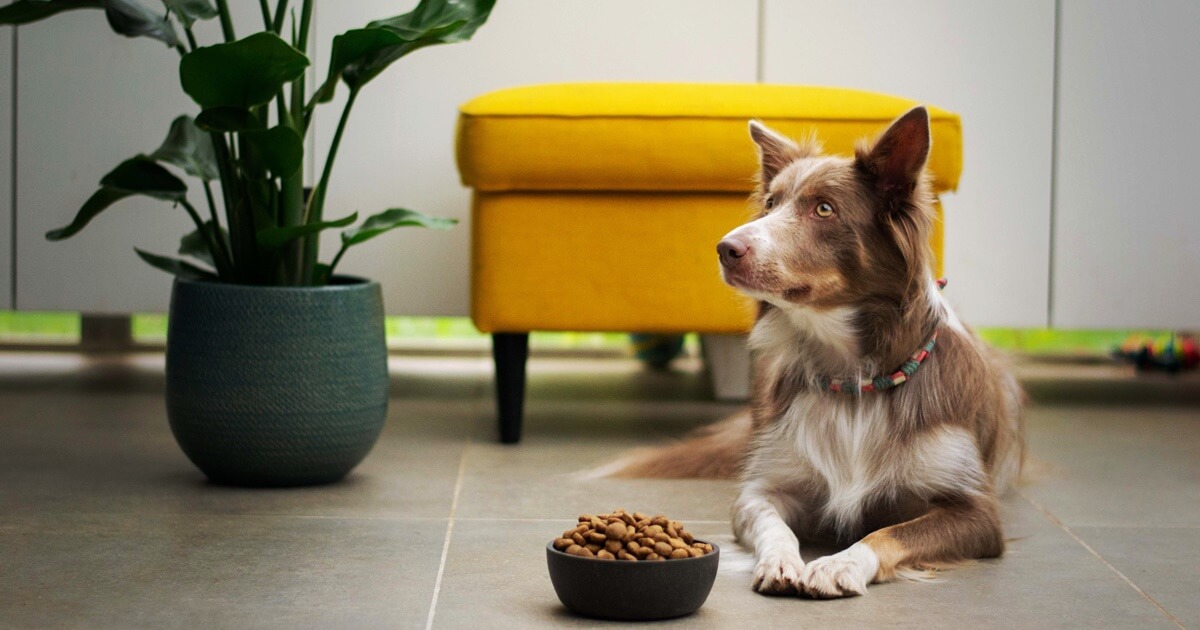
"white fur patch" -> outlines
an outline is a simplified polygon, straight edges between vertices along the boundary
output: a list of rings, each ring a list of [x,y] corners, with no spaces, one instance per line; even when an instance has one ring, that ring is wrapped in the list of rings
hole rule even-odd
[[[841,597],[866,594],[868,584],[875,580],[879,567],[879,560],[877,554],[868,546],[860,542],[839,553],[817,559],[807,564],[799,580],[804,593],[813,597],[826,598]]]
[[[831,156],[819,156],[801,159],[792,163],[778,174],[773,181],[782,185],[772,186],[772,193],[782,195],[791,200],[798,196],[806,181],[811,175],[822,167],[831,164],[838,164],[844,160]],[[784,183],[791,184],[785,187]]]
[[[805,351],[803,340],[808,339],[819,343],[826,348],[847,367],[858,366],[859,343],[854,323],[857,311],[851,307],[840,307],[823,310],[817,310],[789,303],[775,296],[758,296],[778,307],[759,320],[750,333],[749,342],[751,350],[773,359],[773,371],[777,373],[791,366],[806,366],[805,373],[815,373],[821,371],[810,365],[815,358]]]
[[[945,297],[935,281],[931,278],[926,289],[927,298],[934,308],[940,311],[942,321],[950,328],[961,335],[969,336],[968,332]]]
[[[914,455],[908,476],[912,486],[926,495],[947,493],[971,496],[983,494],[987,490],[988,480],[975,439],[964,430],[950,427],[943,427],[917,442],[913,451]]]
[[[808,177],[815,171],[828,164],[839,162],[837,158],[828,157],[805,158],[791,163],[774,179],[771,194],[777,197],[779,205],[765,215],[736,228],[727,234],[726,238],[733,236],[746,240],[760,260],[777,260],[782,258],[778,243],[772,238],[773,234],[788,233],[797,220],[795,213],[786,209],[796,202],[796,198]]]
[[[798,506],[789,504],[790,498],[786,495],[773,491],[767,484],[753,481],[744,485],[733,509],[733,527],[737,539],[754,550],[756,561],[752,586],[757,592],[777,594],[796,592],[800,573],[804,565],[800,552],[798,539],[783,515],[798,512]]]
[[[822,504],[801,506],[796,502],[777,504],[786,508],[793,506],[802,513],[783,514],[784,519],[812,529],[829,527],[843,536],[860,533],[866,505],[879,501],[897,501],[906,497],[925,498],[941,493],[979,494],[987,490],[987,477],[973,439],[964,430],[946,427],[901,444],[895,442],[890,434],[889,407],[882,397],[842,398],[807,394],[796,397],[779,421],[765,430],[757,440],[747,467],[747,476],[765,492],[770,488],[786,489],[806,481],[824,484],[827,496]]]

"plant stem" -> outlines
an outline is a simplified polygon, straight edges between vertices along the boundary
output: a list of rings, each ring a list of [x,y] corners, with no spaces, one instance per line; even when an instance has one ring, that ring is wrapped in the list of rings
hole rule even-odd
[[[259,0],[260,9],[264,25],[264,30],[272,30],[273,26],[273,22],[267,0]]]
[[[358,89],[352,89],[340,117],[326,160],[322,175],[315,189],[313,197],[309,201],[304,218],[305,223],[321,220],[326,190],[333,166],[348,119],[349,115],[358,93]]]
[[[280,199],[280,225],[284,227],[297,226],[301,224],[304,210],[304,203],[303,172],[298,172],[289,177],[281,180]],[[284,247],[280,257],[283,267],[283,275],[287,284],[302,285],[303,253],[304,239],[297,239]]]
[[[340,261],[347,250],[347,247],[344,243],[335,256],[332,260],[329,266],[328,273],[331,278],[335,269]]]
[[[276,95],[277,124],[283,126],[294,127],[293,121],[287,110],[284,95],[282,87]]]
[[[218,275],[226,280],[230,271],[226,265],[212,233],[205,229],[204,223],[196,209],[185,199],[181,199],[180,203],[185,209],[195,223],[198,231],[204,239],[213,258],[214,264],[217,268]]]
[[[224,239],[220,238],[221,230],[221,225],[210,183],[208,180],[203,180],[203,185],[206,197],[213,223],[218,245],[221,251],[221,254],[227,262],[231,271],[233,267],[233,258]],[[218,255],[214,252],[214,257]]]
[[[224,39],[228,42],[236,41],[236,37],[232,20],[228,4],[228,0],[216,0]]]
[[[299,31],[297,39],[298,50],[303,53],[307,53],[308,38],[313,10],[313,0],[304,0],[302,6]]]
[[[197,41],[191,28],[186,26],[184,29],[189,45],[189,50],[195,50],[198,46]]]
[[[279,0],[274,19],[273,30],[277,35],[281,34],[284,19],[289,2],[289,0]]]
[[[358,94],[358,87],[350,90],[349,96],[341,115],[326,160],[322,175],[310,199],[304,215],[304,224],[320,221],[323,213],[323,206],[332,170],[351,110]],[[319,238],[315,233],[305,238],[304,254],[302,274],[304,279],[311,283],[312,273],[315,267],[318,252]]]
[[[302,133],[306,133],[311,122],[311,118],[316,108],[320,94],[324,90],[325,84],[317,85],[317,89],[308,101],[304,106],[298,117],[302,120],[302,126],[300,130]]]
[[[305,100],[306,75],[302,75],[292,83],[291,106],[291,114],[293,118],[293,128],[297,130],[302,137],[306,136],[309,127],[304,98]],[[313,11],[313,0],[304,0],[301,9],[299,31],[295,32],[295,20],[293,16],[294,46],[302,53],[307,54],[308,37]],[[280,0],[286,3],[287,0]]]
[[[234,282],[241,280],[245,274],[239,268],[239,264],[249,269],[252,264],[252,251],[246,247],[242,226],[239,221],[237,200],[239,195],[237,177],[224,134],[213,131],[210,135],[213,142],[216,155],[226,216],[233,252],[231,258],[234,274],[239,277],[232,278]],[[255,236],[250,234],[251,239]]]

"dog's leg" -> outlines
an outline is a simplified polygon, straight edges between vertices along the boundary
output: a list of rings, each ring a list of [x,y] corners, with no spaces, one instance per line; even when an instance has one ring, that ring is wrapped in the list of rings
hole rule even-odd
[[[804,563],[800,554],[799,542],[784,516],[792,510],[781,499],[781,494],[772,491],[768,484],[761,480],[751,480],[744,485],[740,495],[733,508],[733,525],[735,536],[744,545],[752,547],[756,560],[756,565],[752,586],[756,591],[766,594],[787,594],[796,593]]]
[[[868,583],[890,581],[900,571],[944,564],[968,559],[997,557],[1003,552],[1004,546],[995,498],[987,495],[935,503],[928,512],[912,520],[875,531],[842,552],[814,560],[806,566],[799,583],[802,592],[813,597],[826,598],[865,594]]]

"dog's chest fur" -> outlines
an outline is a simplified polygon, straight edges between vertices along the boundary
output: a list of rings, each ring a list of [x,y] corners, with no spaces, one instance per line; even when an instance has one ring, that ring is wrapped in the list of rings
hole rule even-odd
[[[832,531],[844,536],[861,532],[873,509],[900,515],[907,506],[917,507],[939,491],[976,493],[986,485],[974,439],[962,430],[945,426],[901,439],[892,418],[892,406],[903,392],[856,396],[822,391],[817,384],[813,357],[853,345],[851,338],[829,340],[824,351],[780,315],[767,314],[758,324],[750,341],[757,352],[769,358],[759,363],[760,377],[768,385],[773,402],[759,407],[771,417],[760,424],[747,466],[747,477],[761,479],[801,503],[794,512],[805,515],[804,522],[794,524],[807,529]],[[807,322],[815,330],[840,330],[836,323],[847,320],[849,313],[829,312],[820,316],[832,320]]]

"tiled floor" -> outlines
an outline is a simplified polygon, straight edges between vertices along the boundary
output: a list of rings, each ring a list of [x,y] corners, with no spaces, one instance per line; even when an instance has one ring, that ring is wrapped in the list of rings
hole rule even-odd
[[[556,600],[545,569],[543,545],[580,513],[620,507],[666,512],[705,536],[727,537],[732,485],[724,482],[588,481],[573,474],[635,445],[661,441],[734,410],[735,406],[711,402],[694,364],[675,374],[644,373],[631,361],[536,359],[532,365],[526,441],[517,447],[494,444],[488,359],[393,359],[393,399],[383,439],[356,473],[339,485],[299,490],[244,490],[208,485],[174,445],[163,413],[161,355],[102,360],[0,353],[0,627],[375,627],[516,628],[599,625],[567,614]],[[1030,417],[1030,479],[1003,504],[1007,534],[1013,539],[1006,557],[953,570],[936,584],[901,583],[874,586],[868,596],[828,602],[758,596],[749,590],[749,574],[723,569],[707,604],[694,616],[664,624],[709,627],[1200,627],[1200,380],[1129,379],[1108,369],[1030,366],[1021,371],[1036,402]]]

